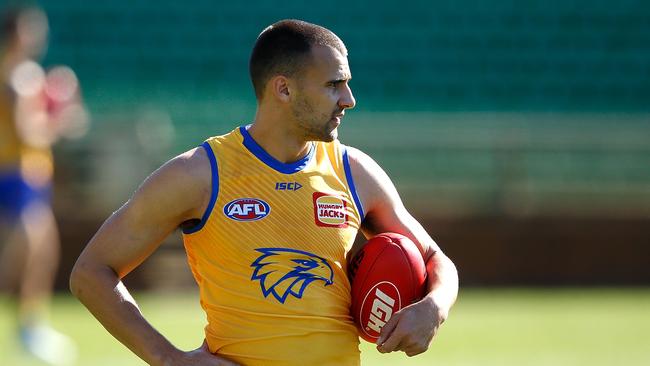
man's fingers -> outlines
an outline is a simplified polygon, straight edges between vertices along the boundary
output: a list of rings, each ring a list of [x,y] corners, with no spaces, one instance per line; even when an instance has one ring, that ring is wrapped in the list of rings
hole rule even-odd
[[[377,346],[377,350],[382,353],[387,353],[397,351],[399,351],[402,346],[402,335],[397,332],[393,332],[386,341],[382,344]]]
[[[202,359],[207,358],[204,360],[208,361],[211,366],[241,366],[241,365],[233,361],[227,359],[221,356],[214,355],[210,352],[207,340],[204,340],[201,346],[196,350],[207,354],[207,356],[201,354]]]
[[[376,344],[378,345],[382,345],[391,334],[394,330],[397,325],[399,316],[396,312],[382,328],[380,332],[380,335],[377,340]]]
[[[215,366],[241,366],[241,365],[233,361],[227,359],[220,356],[212,356],[217,359],[217,363],[216,361]]]
[[[411,346],[406,348],[402,350],[405,352],[407,356],[411,357],[422,353],[426,351],[428,349],[427,348],[419,346]]]
[[[208,341],[204,339],[203,343],[202,344],[199,348],[200,349],[204,351],[209,352],[209,347],[207,342]]]
[[[405,352],[408,357],[412,357],[422,353],[422,351],[416,351],[413,350],[409,351],[405,351]]]
[[[381,334],[385,340],[381,342],[380,341],[382,337],[378,340],[378,344],[377,348],[379,352],[384,353],[392,352],[400,349],[401,343],[404,335],[403,332],[398,329],[398,320],[393,321],[393,320],[397,318],[393,318],[383,327]],[[390,328],[386,328],[386,327],[390,325]],[[393,322],[390,324],[392,320]]]
[[[240,366],[240,364],[228,360],[222,359],[220,359],[216,366]]]

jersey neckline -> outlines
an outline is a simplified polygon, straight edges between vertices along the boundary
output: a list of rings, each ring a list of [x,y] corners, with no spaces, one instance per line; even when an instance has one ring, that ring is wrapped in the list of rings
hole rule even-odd
[[[291,163],[284,163],[276,159],[263,149],[252,137],[248,131],[249,125],[244,126],[240,126],[239,130],[243,138],[242,144],[256,157],[262,162],[271,168],[283,174],[292,174],[303,170],[309,163],[314,156],[315,148],[314,143],[310,144],[310,148],[307,154],[303,158]]]

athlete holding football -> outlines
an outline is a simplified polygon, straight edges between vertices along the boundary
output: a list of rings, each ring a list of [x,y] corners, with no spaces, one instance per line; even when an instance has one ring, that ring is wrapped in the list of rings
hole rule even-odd
[[[78,259],[71,277],[71,290],[112,334],[150,365],[303,365],[359,365],[358,333],[350,315],[350,284],[346,275],[346,259],[359,229],[367,237],[387,231],[401,233],[417,243],[426,262],[428,274],[428,293],[423,299],[397,312],[383,328],[378,344],[379,352],[403,351],[411,356],[425,351],[455,301],[458,285],[455,267],[416,220],[406,211],[391,180],[369,156],[338,142],[337,129],[347,109],[356,104],[349,85],[351,77],[345,45],[334,33],[318,25],[289,19],[269,26],[259,35],[250,60],[250,72],[259,105],[253,124],[236,128],[226,135],[209,138],[204,144],[169,161],[146,179],[129,201],[106,221]],[[168,234],[181,227],[189,264],[200,290],[201,304],[207,316],[204,346],[190,352],[180,351],[148,323],[120,280],[147,258]]]

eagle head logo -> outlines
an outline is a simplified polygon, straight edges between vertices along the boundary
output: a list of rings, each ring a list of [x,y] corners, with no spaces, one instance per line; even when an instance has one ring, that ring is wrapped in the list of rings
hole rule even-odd
[[[333,283],[333,270],[327,261],[323,258],[308,252],[286,248],[259,248],[255,250],[262,253],[251,265],[254,269],[251,280],[259,280],[262,292],[265,298],[271,293],[280,303],[284,303],[290,294],[300,299],[307,286],[314,281],[319,280],[325,282],[325,287]]]

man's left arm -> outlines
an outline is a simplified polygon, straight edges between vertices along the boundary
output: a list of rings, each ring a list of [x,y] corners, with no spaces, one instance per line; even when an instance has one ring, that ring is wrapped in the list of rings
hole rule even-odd
[[[361,229],[367,239],[383,232],[393,232],[408,236],[419,248],[425,261],[427,270],[427,293],[422,300],[410,305],[395,313],[383,327],[376,348],[381,352],[403,351],[409,356],[417,355],[427,350],[440,325],[445,321],[456,299],[458,290],[458,276],[454,264],[442,251],[417,220],[413,218],[404,206],[394,185],[382,168],[371,158],[357,149],[347,147],[352,177],[365,214],[365,218]],[[361,248],[353,248],[352,253],[357,251]]]

